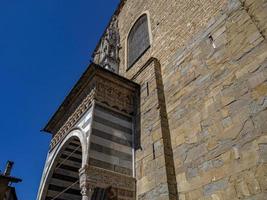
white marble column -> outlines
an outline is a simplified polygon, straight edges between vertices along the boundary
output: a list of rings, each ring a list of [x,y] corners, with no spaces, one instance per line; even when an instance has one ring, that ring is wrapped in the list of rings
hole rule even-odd
[[[82,197],[82,200],[91,200],[91,198],[93,194],[94,190],[94,186],[91,184],[89,182],[87,178],[88,169],[88,165],[86,165],[79,170],[80,180],[80,185]]]
[[[82,200],[91,200],[94,190],[94,189],[89,186],[84,185],[83,187],[82,185],[81,192],[82,196]]]

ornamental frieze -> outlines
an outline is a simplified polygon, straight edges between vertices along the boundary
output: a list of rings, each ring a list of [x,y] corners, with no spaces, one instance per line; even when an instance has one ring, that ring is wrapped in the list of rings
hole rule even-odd
[[[50,149],[52,149],[63,139],[76,124],[83,114],[90,108],[93,98],[95,94],[95,89],[92,89],[90,93],[86,97],[78,107],[71,115],[64,124],[55,135],[52,139],[50,145]]]
[[[128,114],[132,114],[134,110],[134,95],[133,91],[129,89],[124,87],[116,81],[112,81],[99,76],[93,78],[87,86],[89,94],[85,97],[79,105],[74,111],[67,119],[65,122],[54,136],[50,144],[50,149],[53,149],[76,125],[78,121],[85,113],[89,109],[94,99],[97,102],[105,104],[119,111],[124,112]]]
[[[134,105],[133,100],[134,97],[132,92],[126,89],[115,83],[109,82],[111,81],[106,81],[102,79],[100,79],[96,81],[96,100],[103,103],[107,104],[112,107],[129,114],[133,113],[134,109]]]
[[[89,166],[88,165],[87,176],[87,183],[89,183],[89,185],[95,185],[93,186],[98,187],[105,188],[111,186],[119,189],[123,189],[129,191],[135,191],[135,179],[132,177],[117,173],[103,169],[97,167]]]

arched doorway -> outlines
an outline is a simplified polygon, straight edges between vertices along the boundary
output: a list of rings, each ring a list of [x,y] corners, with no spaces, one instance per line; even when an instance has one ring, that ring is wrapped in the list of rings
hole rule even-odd
[[[82,149],[80,141],[77,137],[71,137],[62,148],[60,152],[57,156],[55,160],[49,177],[47,181],[47,188],[44,200],[81,200],[82,196],[80,192],[79,181],[79,170],[82,165]]]

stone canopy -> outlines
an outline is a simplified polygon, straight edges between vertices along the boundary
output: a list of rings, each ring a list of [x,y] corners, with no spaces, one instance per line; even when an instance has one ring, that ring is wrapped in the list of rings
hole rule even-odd
[[[109,104],[113,107],[116,107],[123,112],[131,114],[134,112],[133,102],[136,91],[138,91],[139,85],[117,74],[105,69],[101,66],[94,63],[91,63],[67,96],[57,110],[43,129],[43,131],[50,133],[53,135],[55,135],[70,116],[72,113],[81,103],[88,94],[88,93],[97,91],[92,98],[97,99],[102,102]],[[113,88],[106,86],[113,82]],[[121,102],[115,99],[116,97],[120,98]],[[105,91],[109,92],[111,93],[101,93]],[[111,102],[106,100],[110,98]],[[101,92],[98,90],[100,88]],[[110,81],[110,83],[107,82]]]

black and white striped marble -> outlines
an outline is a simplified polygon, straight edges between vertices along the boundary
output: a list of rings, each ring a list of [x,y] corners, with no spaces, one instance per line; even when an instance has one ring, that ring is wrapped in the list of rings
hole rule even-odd
[[[107,108],[97,105],[94,110],[92,126],[92,133],[90,139],[90,144],[89,161],[91,165],[121,173],[128,175],[132,175],[133,166],[133,152],[132,154],[133,141],[132,118],[128,116],[119,113],[111,110]]]

